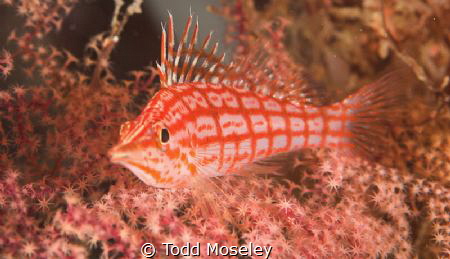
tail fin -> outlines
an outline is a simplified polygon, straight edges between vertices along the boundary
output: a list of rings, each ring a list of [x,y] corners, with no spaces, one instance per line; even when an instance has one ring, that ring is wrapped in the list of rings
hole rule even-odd
[[[343,103],[347,110],[350,116],[349,121],[346,126],[350,133],[350,139],[352,146],[357,153],[371,160],[376,160],[389,145],[387,136],[390,124],[400,118],[403,105],[402,104],[406,99],[406,92],[405,85],[407,84],[406,71],[402,70],[397,70],[394,72],[388,73],[377,81],[373,83],[366,85],[354,94],[345,99]]]

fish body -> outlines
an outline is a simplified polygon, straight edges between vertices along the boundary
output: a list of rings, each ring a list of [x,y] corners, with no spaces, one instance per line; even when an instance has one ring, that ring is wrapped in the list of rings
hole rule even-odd
[[[194,62],[201,57],[211,61],[215,50],[208,52],[193,52],[198,25],[194,29],[193,39],[186,47],[184,44],[191,20],[189,20],[184,32],[180,46],[176,50],[173,41],[173,22],[170,16],[169,25],[169,39],[167,44],[164,29],[162,40],[162,62],[159,66],[162,88],[152,98],[142,112],[135,120],[125,123],[121,128],[119,144],[110,151],[111,160],[128,168],[145,183],[152,186],[166,188],[188,186],[194,177],[211,177],[223,175],[269,172],[278,168],[259,162],[278,155],[296,151],[309,147],[326,147],[369,152],[371,143],[378,140],[374,125],[384,121],[390,106],[395,100],[392,91],[389,77],[364,87],[360,91],[341,102],[326,106],[309,105],[299,93],[298,98],[276,98],[267,91],[255,90],[255,81],[265,85],[262,90],[273,89],[272,85],[287,85],[290,93],[293,86],[283,81],[273,81],[271,75],[261,76],[264,80],[244,77],[242,64],[232,69],[221,64],[223,56],[200,66]],[[259,66],[249,66],[258,71],[265,70]],[[200,48],[205,49],[208,40]],[[214,71],[222,66],[222,70]]]

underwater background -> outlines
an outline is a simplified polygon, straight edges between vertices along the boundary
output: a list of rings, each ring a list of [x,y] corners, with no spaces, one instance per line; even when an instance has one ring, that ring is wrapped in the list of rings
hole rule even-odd
[[[311,0],[155,1],[0,0],[0,258],[142,258],[141,247],[145,242],[155,244],[156,258],[173,257],[164,255],[164,241],[182,246],[187,243],[217,243],[224,246],[245,246],[251,243],[274,248],[269,258],[450,258],[450,85],[450,2],[443,0]],[[229,58],[243,56],[259,44],[264,44],[272,55],[286,55],[309,74],[314,84],[326,88],[331,102],[339,101],[384,74],[405,68],[411,71],[404,83],[408,93],[401,119],[385,126],[389,129],[388,141],[382,156],[375,164],[358,158],[341,157],[337,152],[325,149],[307,149],[285,165],[283,176],[229,176],[215,178],[205,193],[192,189],[158,189],[144,184],[128,170],[109,162],[107,152],[117,142],[120,124],[136,117],[160,85],[154,62],[159,60],[161,27],[167,23],[168,9],[174,16],[176,32],[180,33],[190,12],[199,19],[200,39],[214,29],[214,41],[219,41]]]

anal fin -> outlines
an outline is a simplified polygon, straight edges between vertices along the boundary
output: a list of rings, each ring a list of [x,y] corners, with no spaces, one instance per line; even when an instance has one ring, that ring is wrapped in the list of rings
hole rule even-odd
[[[238,175],[248,175],[267,174],[280,175],[282,170],[286,167],[290,165],[298,151],[292,151],[290,152],[286,152],[273,155],[253,162],[248,164],[243,165],[236,173]]]

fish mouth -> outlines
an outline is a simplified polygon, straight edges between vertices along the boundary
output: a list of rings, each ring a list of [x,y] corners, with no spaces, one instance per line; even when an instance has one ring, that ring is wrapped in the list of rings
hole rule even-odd
[[[137,149],[136,145],[129,143],[127,144],[120,144],[115,146],[108,151],[108,155],[112,163],[122,163],[130,160],[132,151],[133,151]]]
[[[142,157],[136,157],[136,151],[139,151],[139,145],[133,144],[130,148],[130,144],[120,144],[115,146],[108,151],[108,155],[112,163],[119,164],[129,170],[141,180],[148,185],[156,186],[160,188],[168,187],[174,179],[171,177],[167,177],[163,178],[161,175],[161,172],[152,167],[148,163],[145,159],[141,160]]]
[[[128,158],[129,160],[129,155],[125,153],[121,153],[110,150],[108,154],[111,162],[114,163],[118,163],[125,162]]]

